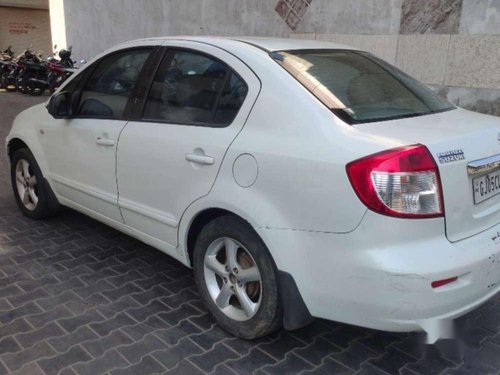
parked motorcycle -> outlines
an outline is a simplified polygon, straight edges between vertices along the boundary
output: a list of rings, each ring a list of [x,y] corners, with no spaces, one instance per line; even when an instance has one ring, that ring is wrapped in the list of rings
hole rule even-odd
[[[9,46],[7,49],[0,53],[0,77],[4,71],[10,71],[11,62],[13,59],[14,54],[12,50],[12,46]],[[4,89],[5,88],[0,79],[0,89]]]
[[[58,53],[56,44],[54,51],[50,57],[44,59],[42,52],[36,55],[32,52],[31,47],[26,49],[24,53],[15,58],[10,47],[0,55],[5,57],[4,61],[0,56],[0,88],[4,88],[8,91],[16,91],[32,95],[42,95],[47,89],[51,94],[75,71],[74,64],[76,62],[71,59],[72,51],[72,47],[65,49],[61,49]],[[60,57],[57,60],[56,56]]]
[[[72,50],[71,45],[67,50],[63,49],[59,51],[58,55],[61,60],[57,60],[54,56],[56,52],[48,59],[46,63],[39,64],[39,69],[31,68],[31,75],[28,79],[26,89],[29,94],[39,96],[48,89],[51,95],[73,72],[74,63],[71,58]],[[58,48],[54,46],[54,51]]]
[[[24,52],[24,53],[15,58],[3,64],[2,69],[0,73],[0,87],[4,88],[8,91],[14,91],[18,90],[22,92],[23,91],[22,80],[22,75],[25,69],[25,63],[35,61],[40,62],[39,58],[33,54],[29,47]]]

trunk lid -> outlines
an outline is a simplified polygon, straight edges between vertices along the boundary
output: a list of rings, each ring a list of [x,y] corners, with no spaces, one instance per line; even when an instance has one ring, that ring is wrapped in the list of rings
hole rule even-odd
[[[396,145],[422,144],[428,147],[439,168],[443,192],[445,212],[446,234],[449,241],[454,242],[472,236],[493,226],[500,222],[500,193],[500,178],[500,171],[497,176],[493,171],[470,174],[467,167],[477,161],[481,164],[485,164],[487,158],[500,154],[500,119],[460,109],[435,114],[411,118],[355,125],[356,129],[381,140],[386,144],[390,141]]]

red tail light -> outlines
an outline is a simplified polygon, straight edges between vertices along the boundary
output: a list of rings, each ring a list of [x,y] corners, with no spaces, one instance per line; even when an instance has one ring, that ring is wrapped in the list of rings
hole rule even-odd
[[[346,168],[348,176],[353,187],[360,200],[371,210],[384,215],[403,218],[425,218],[440,217],[444,215],[444,211],[440,178],[438,168],[432,156],[426,147],[422,145],[412,145],[381,152],[349,163]]]

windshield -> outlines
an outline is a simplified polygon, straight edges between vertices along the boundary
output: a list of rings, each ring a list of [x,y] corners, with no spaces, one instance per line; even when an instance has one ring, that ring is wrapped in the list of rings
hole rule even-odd
[[[271,57],[276,61],[310,91],[322,102],[343,120],[350,124],[380,121],[408,117],[413,117],[455,109],[453,105],[441,98],[431,90],[425,86],[394,67],[370,54],[365,52],[345,50],[302,50],[300,51],[284,51],[271,53]]]

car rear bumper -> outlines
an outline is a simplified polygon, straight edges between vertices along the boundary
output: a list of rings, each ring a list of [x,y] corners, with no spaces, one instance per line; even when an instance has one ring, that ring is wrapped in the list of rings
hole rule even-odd
[[[417,331],[434,329],[436,322],[453,319],[469,312],[496,295],[500,290],[500,225],[462,241],[451,243],[444,236],[444,219],[410,220],[390,218],[368,212],[356,231],[343,234],[337,234],[274,229],[260,229],[259,231],[270,248],[279,269],[286,271],[293,276],[306,305],[313,316],[376,329],[391,331]],[[438,288],[432,288],[431,282],[456,276],[459,280]]]

